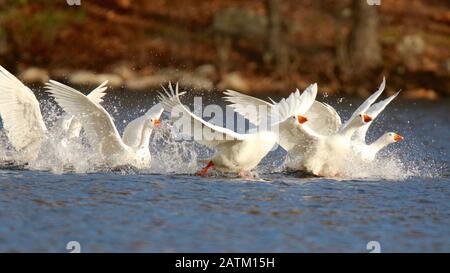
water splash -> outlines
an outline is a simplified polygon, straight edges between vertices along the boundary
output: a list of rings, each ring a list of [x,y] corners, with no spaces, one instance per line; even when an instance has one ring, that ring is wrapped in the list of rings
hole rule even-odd
[[[96,167],[95,162],[98,162],[98,155],[92,152],[91,147],[86,143],[82,137],[74,139],[65,139],[62,129],[57,125],[57,121],[61,118],[63,113],[59,107],[50,100],[45,101],[41,101],[41,111],[48,130],[46,137],[42,142],[36,158],[23,163],[23,158],[21,152],[16,152],[10,144],[6,135],[3,131],[0,137],[0,158],[3,159],[1,164],[9,164],[14,161],[16,166],[20,166],[24,165],[25,169],[44,171],[50,171],[58,174],[70,171],[71,172],[83,173],[95,171]]]
[[[339,162],[339,179],[366,179],[403,180],[409,177],[440,177],[446,168],[427,158],[416,158],[414,149],[408,149],[412,154],[405,153],[405,149],[400,150],[396,148],[388,148],[380,153],[376,160],[369,163],[361,161],[357,157],[349,158],[335,158],[334,161]],[[186,174],[194,173],[205,163],[201,160],[211,158],[213,151],[193,141],[187,140],[177,140],[176,131],[172,130],[172,123],[168,121],[162,123],[160,127],[154,130],[150,144],[150,149],[152,156],[152,163],[148,170],[139,171],[139,173]],[[103,171],[112,171],[102,167],[99,163],[101,159],[82,137],[68,140],[63,140],[61,133],[51,126],[48,137],[44,142],[36,159],[28,163],[27,168],[33,170],[43,170],[58,173],[70,172],[83,173]],[[257,174],[262,175],[285,171],[287,164],[286,155],[278,150],[265,157],[257,169]],[[14,160],[16,155],[12,151],[5,135],[0,134],[0,158]],[[60,112],[54,111],[50,120],[56,120]]]
[[[151,141],[150,142],[150,151],[152,155],[152,162],[151,171],[158,173],[192,173],[196,171],[198,167],[197,164],[199,153],[199,146],[196,142],[183,140],[179,141],[176,140],[175,132],[173,131],[171,122],[163,122],[159,128],[154,129]]]
[[[342,159],[342,171],[343,177],[351,179],[370,179],[403,180],[409,177],[423,177],[432,178],[448,174],[448,167],[446,163],[434,161],[432,151],[420,141],[421,136],[417,136],[417,140],[407,140],[408,144],[394,145],[382,151],[376,160],[368,164],[360,161],[356,158]],[[101,165],[102,159],[94,152],[83,136],[76,139],[61,141],[62,135],[55,126],[56,122],[62,115],[62,111],[51,99],[41,104],[42,112],[49,130],[48,138],[44,141],[37,159],[30,162],[24,167],[28,169],[50,171],[55,173],[74,172],[81,173],[114,171]],[[149,147],[152,155],[152,162],[148,169],[139,171],[137,173],[190,174],[194,173],[204,165],[204,161],[212,157],[213,150],[190,140],[179,140],[177,132],[172,129],[172,121],[164,119],[163,124],[154,130]],[[286,168],[285,153],[279,149],[270,153],[257,168],[256,172],[262,176],[274,173],[285,173]],[[10,161],[14,161],[17,157],[7,139],[3,131],[0,135],[0,160],[6,164],[3,168],[11,168]],[[377,124],[383,124],[384,117],[377,119]],[[409,127],[412,136],[416,128]],[[127,174],[132,171],[123,171],[119,173]],[[392,124],[396,124],[394,119],[388,121]],[[113,111],[118,111],[115,106]]]
[[[345,180],[382,180],[401,181],[412,177],[433,178],[440,177],[444,174],[445,167],[432,160],[418,157],[413,150],[405,149],[402,147],[393,148],[389,147],[380,152],[374,161],[368,162],[363,160],[356,154],[347,154],[343,157],[336,154],[323,153],[326,158],[325,163],[322,168],[323,174],[326,178]],[[300,165],[302,158],[300,157],[287,158],[284,164],[285,169],[291,169]]]

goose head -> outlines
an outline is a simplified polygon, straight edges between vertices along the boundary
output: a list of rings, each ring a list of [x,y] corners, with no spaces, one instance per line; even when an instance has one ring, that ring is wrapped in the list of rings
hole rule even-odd
[[[159,126],[161,123],[160,119],[155,117],[156,118],[150,118],[150,125],[153,127]]]
[[[294,127],[297,127],[305,124],[308,120],[308,118],[306,116],[302,115],[293,115],[289,120],[290,124]]]
[[[362,113],[364,114],[360,114],[351,119],[351,120],[346,128],[348,130],[354,130],[371,122],[373,119],[370,115],[366,114]]]
[[[404,138],[404,137],[396,133],[392,132],[386,132],[382,137],[385,141],[385,142],[390,144],[393,143],[399,142],[405,139]]]
[[[370,115],[366,114],[360,114],[359,116],[361,121],[362,121],[363,125],[364,124],[371,122],[373,119]]]
[[[348,124],[348,126],[341,128],[340,133],[340,135],[345,137],[346,138],[350,139],[354,132],[363,126],[369,123],[373,120],[373,118],[367,114],[363,113],[353,117],[352,118]]]
[[[160,125],[161,123],[160,118],[162,114],[164,109],[158,104],[150,109],[146,114],[148,117],[148,121],[149,121],[147,125],[151,128],[153,128]]]

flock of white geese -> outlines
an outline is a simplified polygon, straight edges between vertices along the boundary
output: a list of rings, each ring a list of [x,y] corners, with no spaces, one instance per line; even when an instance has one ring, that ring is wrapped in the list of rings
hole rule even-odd
[[[247,119],[255,128],[243,134],[211,123],[194,114],[190,109],[182,104],[178,84],[174,85],[170,84],[159,93],[159,103],[153,106],[143,115],[131,121],[120,135],[111,116],[101,104],[107,88],[106,81],[86,95],[67,85],[51,80],[45,86],[46,90],[65,112],[58,120],[57,125],[62,132],[60,144],[70,139],[84,137],[106,165],[110,167],[131,166],[140,169],[149,168],[151,163],[149,144],[153,129],[160,124],[160,118],[164,110],[171,114],[176,109],[178,113],[182,112],[184,125],[208,130],[209,136],[194,140],[213,149],[215,153],[204,168],[198,171],[197,175],[205,176],[211,168],[220,172],[235,173],[242,177],[253,177],[252,172],[277,143],[287,152],[287,165],[289,169],[305,171],[318,176],[339,176],[341,172],[341,164],[348,158],[357,159],[368,164],[374,161],[378,152],[390,144],[403,140],[402,136],[393,132],[387,132],[372,143],[366,143],[366,134],[373,121],[399,93],[377,102],[385,87],[385,78],[379,89],[358,107],[344,124],[335,109],[329,105],[316,100],[318,84],[313,84],[301,92],[297,90],[278,102],[272,100],[266,101],[231,90],[226,90],[224,98],[233,110]],[[39,103],[32,91],[7,70],[0,66],[0,113],[4,132],[21,161],[26,163],[37,157],[49,133],[44,121]],[[256,111],[263,108],[268,111]]]

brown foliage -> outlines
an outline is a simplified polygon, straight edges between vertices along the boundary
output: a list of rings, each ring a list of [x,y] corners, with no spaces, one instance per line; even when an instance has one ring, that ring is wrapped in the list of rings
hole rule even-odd
[[[0,62],[12,69],[17,66],[21,67],[36,66],[52,69],[88,69],[100,72],[112,71],[115,65],[126,63],[133,69],[143,74],[153,73],[167,67],[191,71],[203,64],[213,64],[223,73],[238,71],[249,81],[252,90],[285,92],[315,81],[330,91],[344,91],[352,93],[376,86],[382,75],[392,79],[390,88],[433,89],[444,95],[450,90],[450,10],[445,1],[409,0],[383,0],[380,7],[378,37],[381,47],[381,61],[363,81],[346,81],[341,72],[342,65],[337,58],[339,47],[351,32],[351,1],[278,0],[282,19],[280,38],[281,44],[268,45],[265,37],[222,34],[213,28],[215,16],[230,8],[251,12],[253,18],[265,18],[268,14],[264,1],[254,0],[241,1],[237,0],[98,0],[82,1],[81,6],[68,6],[62,1],[27,1],[23,4],[10,4],[0,7]],[[277,62],[267,62],[267,53],[270,49],[276,53],[271,57],[286,55],[287,63],[281,74]],[[420,51],[411,50],[417,42],[423,47]],[[352,62],[357,74],[359,60]],[[286,47],[287,51],[280,55],[280,48]],[[221,50],[226,53],[221,61]]]

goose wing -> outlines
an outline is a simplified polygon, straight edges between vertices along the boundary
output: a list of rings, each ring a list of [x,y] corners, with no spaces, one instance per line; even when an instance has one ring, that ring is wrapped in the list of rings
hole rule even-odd
[[[79,137],[82,126],[81,121],[76,118],[72,115],[65,113],[58,121],[58,128],[62,129],[66,137],[70,138],[74,138]],[[101,104],[103,102],[103,98],[106,94],[107,85],[106,87],[107,81],[105,81],[97,87],[88,94],[87,97],[97,104]]]
[[[234,111],[238,113],[251,122],[252,124],[257,125],[261,124],[262,118],[260,114],[262,110],[263,111],[270,111],[274,108],[271,108],[276,104],[272,101],[271,103],[258,98],[243,94],[236,91],[231,90],[227,90],[223,93],[227,96],[224,97],[225,101],[232,103],[227,106],[232,107]],[[269,115],[272,114],[268,112]]]
[[[317,92],[317,84],[312,84],[302,93],[297,89],[286,98],[281,99],[278,103],[275,102],[269,98],[272,102],[269,102],[231,90],[224,91],[226,101],[231,102],[229,106],[233,108],[233,110],[242,115],[252,123],[256,125],[260,125],[262,120],[261,114],[261,110],[266,110],[268,115],[270,118],[272,123],[279,123],[284,121],[294,115],[301,115],[305,114],[314,102]]]
[[[289,95],[288,98],[280,100],[281,101],[274,105],[275,113],[277,113],[278,119],[279,124],[284,121],[293,116],[299,115],[303,115],[310,109],[314,102],[317,94],[317,84],[312,84],[301,93],[298,89],[294,92]]]
[[[350,118],[346,121],[342,127],[342,129],[346,128],[353,119],[354,118],[359,115],[362,114],[366,113],[366,112],[369,108],[377,99],[381,94],[384,91],[386,82],[384,77],[383,76],[383,80],[377,91],[374,93],[356,109]]]
[[[312,105],[305,114],[309,121],[308,123],[309,127],[318,133],[325,135],[328,135],[336,132],[342,125],[341,119],[333,107],[327,104],[316,101],[313,101]],[[267,107],[271,111],[275,110],[278,104],[269,98],[272,102],[269,102],[231,90],[227,90],[224,94],[227,95],[223,98],[227,101],[232,103],[228,105],[234,110],[249,120],[252,124],[260,124],[261,120],[259,115],[257,114],[261,107]],[[295,99],[299,100],[300,93],[297,89],[296,92],[292,93],[288,99],[280,102],[278,107],[283,107],[283,117],[295,114],[297,105],[295,105]],[[314,92],[314,86],[309,87],[310,92]],[[314,93],[310,93],[312,96]]]
[[[330,135],[338,131],[342,124],[341,119],[339,115],[333,107],[327,104],[315,100],[311,107],[305,115],[308,119],[308,126],[314,131],[319,134],[324,135]]]
[[[80,120],[86,133],[91,145],[98,145],[99,149],[105,156],[126,150],[127,146],[123,143],[111,117],[105,109],[100,105],[91,100],[89,97],[74,89],[61,83],[51,80],[46,86],[47,90],[56,101],[66,112]]]
[[[248,135],[243,134],[239,134],[229,129],[214,125],[204,120],[193,113],[185,106],[181,102],[179,98],[178,84],[176,84],[175,90],[171,84],[169,84],[169,92],[163,87],[165,93],[160,93],[159,98],[160,99],[164,109],[173,115],[177,114],[181,116],[177,123],[183,127],[182,132],[191,136],[194,137],[194,140],[202,144],[213,148],[221,144],[231,141],[241,141],[246,139]]]
[[[400,91],[393,95],[379,102],[372,105],[366,112],[369,116],[371,116],[373,120],[380,114],[391,101],[397,97]],[[360,128],[354,133],[353,138],[355,140],[362,143],[365,143],[365,140],[367,132],[370,126],[373,122],[374,121],[371,121]]]
[[[105,85],[109,82],[106,80],[93,90],[87,95],[88,98],[95,103],[99,104],[103,102],[103,98],[106,94],[107,86]]]
[[[31,90],[27,87],[13,75],[0,65],[0,113],[4,128],[9,139],[14,148],[19,151],[34,147],[38,149],[46,134],[47,130],[40,109],[39,103]],[[37,152],[34,148],[32,152]]]

